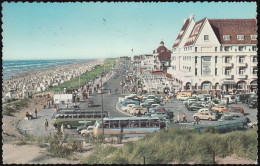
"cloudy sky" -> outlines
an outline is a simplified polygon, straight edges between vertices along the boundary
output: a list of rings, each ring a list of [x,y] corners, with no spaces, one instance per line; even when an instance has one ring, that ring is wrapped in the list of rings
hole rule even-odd
[[[131,49],[134,49],[134,54],[150,54],[158,47],[161,40],[165,41],[165,46],[170,50],[183,24],[183,20],[191,14],[195,14],[195,22],[205,17],[210,18],[255,18],[256,14],[256,3],[174,3],[77,3],[2,3],[3,9],[2,13],[3,29],[3,59],[15,60],[24,59],[77,59],[100,58],[126,56],[131,56]]]

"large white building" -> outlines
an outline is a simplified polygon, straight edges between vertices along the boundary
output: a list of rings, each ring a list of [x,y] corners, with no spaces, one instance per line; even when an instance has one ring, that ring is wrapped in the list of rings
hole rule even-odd
[[[190,90],[215,90],[230,91],[234,90],[251,92],[257,90],[257,66],[258,62],[257,51],[257,24],[256,19],[212,19],[204,18],[196,22],[195,23],[194,16],[191,14],[189,18],[184,20],[184,24],[173,46],[171,58],[171,66],[167,71],[182,85],[181,89]]]

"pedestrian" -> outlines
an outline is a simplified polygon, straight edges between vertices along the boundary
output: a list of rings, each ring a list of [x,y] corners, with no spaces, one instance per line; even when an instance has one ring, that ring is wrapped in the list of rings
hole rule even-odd
[[[57,106],[55,104],[54,107],[55,111],[57,111]]]
[[[178,123],[180,123],[180,113],[178,113],[177,120]]]
[[[37,119],[37,107],[35,110],[35,116]]]
[[[169,99],[167,95],[166,97],[166,101],[167,103]]]
[[[62,123],[60,130],[62,134],[63,138],[64,138],[64,127]]]
[[[57,127],[57,123],[55,122],[54,121],[53,125],[56,131]]]
[[[186,116],[187,115],[183,114],[183,122],[186,122]]]
[[[33,116],[31,111],[29,114],[31,119],[32,119]]]
[[[68,108],[68,102],[66,105],[66,108]]]
[[[228,106],[229,104],[229,97],[227,97],[227,102],[226,100]]]
[[[46,119],[44,126],[45,127],[45,131],[49,130],[48,129],[48,120]]]
[[[198,126],[200,119],[199,118],[196,118],[196,123]]]

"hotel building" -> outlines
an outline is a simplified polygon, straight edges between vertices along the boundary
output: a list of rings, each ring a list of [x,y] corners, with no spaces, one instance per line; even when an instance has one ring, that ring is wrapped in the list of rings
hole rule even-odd
[[[196,22],[192,13],[188,19],[184,19],[184,23],[178,36],[173,45],[171,57],[171,67],[168,68],[168,72],[173,76],[173,78],[179,82],[182,90],[213,90],[229,92],[241,91],[244,92],[250,92],[257,91],[257,66],[258,62],[257,49],[257,19],[212,19],[204,18]]]

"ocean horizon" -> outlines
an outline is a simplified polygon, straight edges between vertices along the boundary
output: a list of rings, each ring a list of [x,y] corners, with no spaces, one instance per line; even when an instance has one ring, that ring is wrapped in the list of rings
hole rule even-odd
[[[56,67],[64,65],[80,63],[85,62],[89,62],[95,60],[93,59],[55,59],[49,60],[45,59],[47,60],[3,60],[2,71],[2,76],[3,80],[7,80],[20,74],[28,72],[34,70],[42,69],[46,69],[54,67]]]

